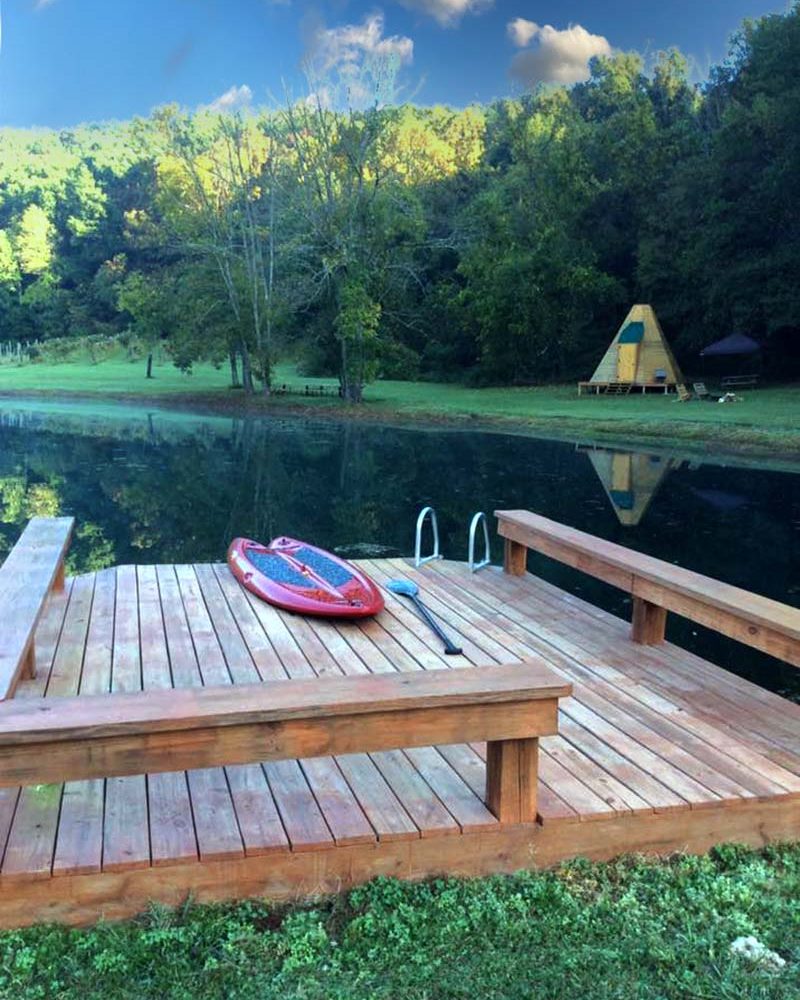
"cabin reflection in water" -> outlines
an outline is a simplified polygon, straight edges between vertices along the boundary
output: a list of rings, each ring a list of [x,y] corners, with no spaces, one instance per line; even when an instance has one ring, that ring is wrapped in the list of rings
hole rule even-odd
[[[680,467],[682,463],[679,459],[652,454],[586,446],[578,446],[578,450],[586,454],[603,486],[620,523],[625,526],[638,525],[655,495],[669,472]]]

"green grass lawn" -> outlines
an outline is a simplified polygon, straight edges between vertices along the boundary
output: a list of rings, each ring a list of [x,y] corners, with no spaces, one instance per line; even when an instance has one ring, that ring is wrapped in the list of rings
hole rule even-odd
[[[374,406],[389,408],[401,413],[428,413],[471,418],[491,417],[531,424],[551,423],[555,427],[586,425],[607,432],[623,428],[649,436],[668,436],[671,431],[691,437],[703,438],[721,431],[724,436],[735,436],[738,432],[745,439],[753,432],[764,431],[800,440],[800,387],[759,389],[742,395],[741,403],[721,404],[696,401],[679,403],[675,396],[635,395],[613,397],[577,396],[575,386],[472,389],[460,386],[417,383],[382,382],[369,387],[368,399]]]
[[[230,380],[229,371],[208,364],[196,365],[192,374],[183,373],[168,362],[154,365],[154,379],[145,378],[145,360],[128,361],[122,358],[93,364],[86,362],[72,362],[13,365],[0,365],[0,392],[48,391],[90,394],[159,395],[163,394],[220,392],[228,390]]]
[[[423,382],[380,381],[367,387],[362,415],[471,422],[500,422],[542,433],[649,441],[664,440],[692,441],[730,448],[757,448],[782,454],[800,453],[800,386],[743,391],[741,403],[723,404],[694,401],[683,403],[661,395],[611,397],[577,396],[576,386],[477,389],[458,385]],[[155,397],[167,403],[181,400],[227,407],[238,407],[243,394],[230,390],[228,370],[199,364],[189,376],[168,363],[156,365],[154,379],[146,380],[143,361],[112,360],[93,365],[86,363],[36,364],[0,367],[0,393],[128,397]],[[288,395],[255,405],[304,406],[320,409],[347,410],[338,398]],[[336,385],[334,379],[310,379],[297,375],[292,365],[277,366],[274,383],[302,389],[305,384]]]
[[[475,880],[438,880],[417,885],[381,879],[345,895],[282,911],[257,902],[227,906],[189,907],[180,912],[156,911],[137,921],[82,930],[42,927],[0,934],[0,996],[17,1000],[147,1000],[505,1000],[789,1000],[800,995],[800,846],[756,852],[728,846],[703,857],[677,857],[664,861],[627,858],[605,865],[576,861],[551,871]],[[776,972],[730,953],[733,940],[752,935],[786,963]]]

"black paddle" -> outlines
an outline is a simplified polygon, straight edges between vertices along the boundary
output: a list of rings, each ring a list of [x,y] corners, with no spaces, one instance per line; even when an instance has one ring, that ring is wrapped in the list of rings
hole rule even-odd
[[[434,632],[444,643],[444,652],[449,655],[462,655],[462,649],[456,646],[446,634],[423,603],[419,597],[419,588],[416,583],[406,580],[389,580],[386,588],[396,594],[410,598],[422,617]]]

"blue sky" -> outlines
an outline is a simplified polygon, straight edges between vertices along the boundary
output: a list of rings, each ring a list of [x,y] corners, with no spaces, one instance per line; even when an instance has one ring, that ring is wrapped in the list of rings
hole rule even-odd
[[[689,56],[699,78],[725,55],[728,37],[744,18],[786,9],[786,3],[763,0],[393,0],[375,3],[347,0],[308,3],[292,0],[2,0],[2,46],[0,50],[0,125],[64,126],[86,121],[129,118],[172,100],[190,108],[221,101],[222,106],[265,103],[282,93],[284,81],[296,92],[302,89],[300,66],[305,54],[313,53],[319,63],[349,70],[369,53],[392,52],[400,66],[401,95],[427,105],[444,101],[458,106],[512,94],[539,80],[570,82],[581,78],[592,53],[633,48],[648,55],[674,44]]]

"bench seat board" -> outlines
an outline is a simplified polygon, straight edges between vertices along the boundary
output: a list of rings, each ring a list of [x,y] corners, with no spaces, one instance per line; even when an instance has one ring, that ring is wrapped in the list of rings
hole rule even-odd
[[[490,680],[488,701],[477,679],[488,671],[475,670],[456,677],[437,673],[274,683],[268,687],[214,688],[115,697],[52,699],[0,706],[0,786],[172,771],[188,767],[206,767],[340,753],[367,752],[475,739],[514,740],[554,733],[557,727],[557,697],[542,698],[536,687],[533,698],[525,699],[525,693],[509,690],[515,674],[526,673],[522,667],[492,669],[488,675],[499,675],[497,688]],[[357,710],[324,712],[318,696],[302,715],[296,707],[241,709],[244,704],[283,698],[285,689],[303,688],[300,701],[314,683],[321,693],[328,687],[376,689],[372,703],[354,702]],[[403,680],[415,679],[413,687],[428,691],[417,700],[408,696],[409,707],[381,703],[380,690],[390,686],[399,689]],[[465,688],[474,688],[470,702],[458,690],[463,678]],[[236,694],[227,715],[218,703]],[[571,686],[561,683],[551,688],[568,694]],[[167,725],[171,711],[177,712],[171,728]],[[504,680],[506,697],[497,697]],[[457,692],[448,696],[446,680]],[[62,719],[58,727],[52,728],[54,719]]]
[[[30,521],[0,569],[0,701],[12,697],[25,665],[26,657],[31,654],[34,634],[46,600],[53,587],[63,580],[63,563],[72,533],[74,519],[69,517],[50,518],[36,517]]]
[[[497,511],[500,535],[519,546],[525,546],[605,581],[642,599],[708,626],[772,654],[800,667],[800,610],[646,555],[526,511]]]

